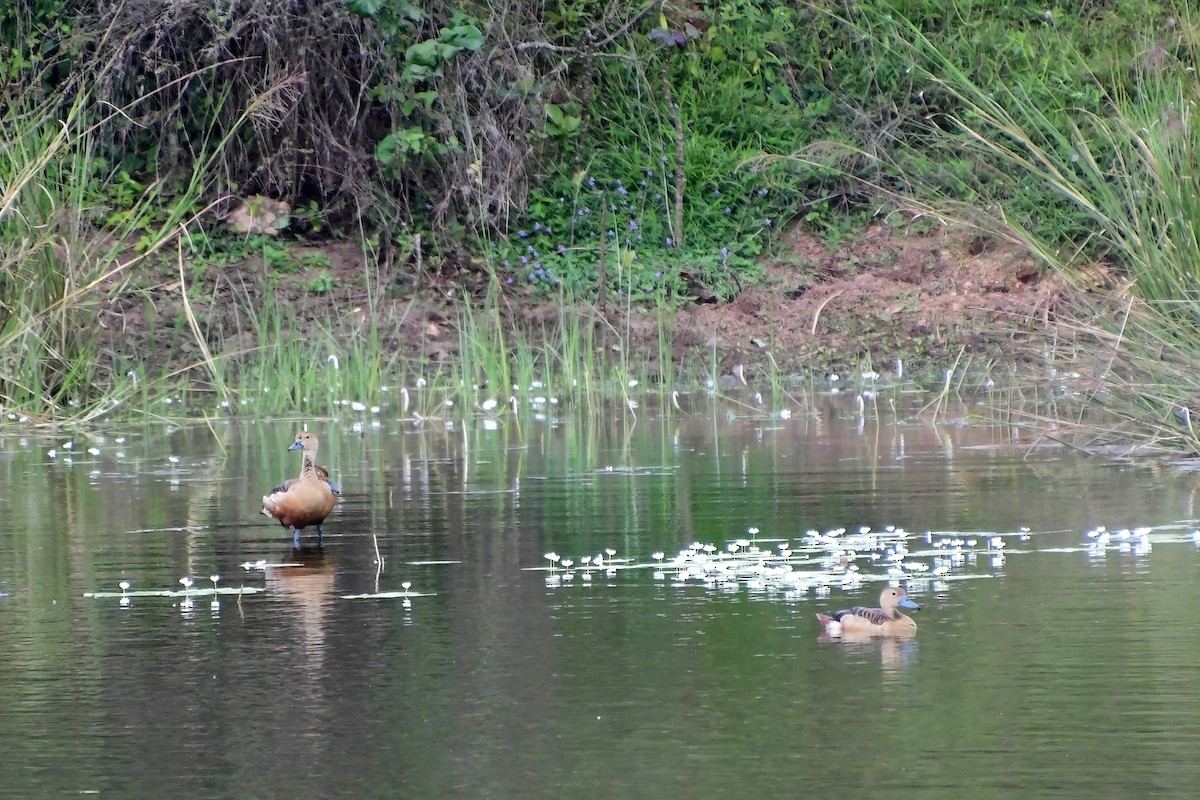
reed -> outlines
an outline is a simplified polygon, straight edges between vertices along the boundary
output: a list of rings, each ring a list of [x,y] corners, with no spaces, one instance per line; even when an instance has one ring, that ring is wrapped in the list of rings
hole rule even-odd
[[[1125,54],[1109,62],[1093,61],[1073,49],[1071,37],[1046,29],[1039,46],[1056,48],[1054,69],[1029,69],[1041,51],[1030,45],[1019,52],[1013,71],[1021,80],[981,80],[978,64],[968,65],[899,14],[843,20],[878,50],[912,63],[915,84],[932,110],[920,136],[882,138],[874,152],[856,151],[852,156],[876,163],[887,177],[871,187],[911,214],[970,225],[1025,246],[1077,290],[1055,310],[1062,338],[1052,357],[1055,375],[1080,374],[1089,381],[1078,425],[1097,424],[1097,441],[1119,436],[1150,446],[1196,450],[1195,438],[1177,421],[1196,389],[1189,376],[1200,371],[1200,345],[1193,333],[1200,316],[1200,238],[1194,220],[1200,217],[1200,196],[1195,189],[1194,165],[1200,162],[1200,88],[1193,69],[1200,56],[1200,19],[1188,3],[1169,6],[1164,27],[1152,14],[1132,36],[1135,47],[1109,42],[1106,52]],[[1063,404],[1040,376],[1041,400]],[[1063,92],[1063,75],[1078,76],[1075,93]],[[1043,354],[1018,352],[1018,356],[1036,364]],[[935,405],[940,408],[952,387],[947,381]],[[817,163],[803,152],[793,157],[802,163]],[[1105,419],[1095,416],[1102,397]],[[931,171],[931,158],[946,168]]]
[[[65,106],[61,97],[44,99],[36,73],[12,84],[8,100],[0,106],[6,138],[0,173],[0,284],[5,301],[0,308],[0,405],[46,422],[89,422],[109,414],[140,391],[144,396],[154,383],[130,379],[146,372],[145,365],[124,351],[118,327],[123,321],[109,301],[154,271],[134,269],[148,265],[206,211],[199,199],[209,193],[213,164],[233,134],[207,142],[192,171],[173,181],[167,201],[165,178],[147,185],[138,184],[119,166],[104,161],[98,143],[114,120],[128,118],[136,107],[171,87],[199,76],[192,72],[163,85],[123,109],[95,103],[84,85]],[[199,320],[188,306],[181,248],[178,258],[187,325],[202,354],[188,369],[203,367],[219,392],[226,393],[214,355],[207,351]],[[272,101],[273,88],[248,108],[241,123]],[[116,210],[104,204],[114,198],[122,203]]]

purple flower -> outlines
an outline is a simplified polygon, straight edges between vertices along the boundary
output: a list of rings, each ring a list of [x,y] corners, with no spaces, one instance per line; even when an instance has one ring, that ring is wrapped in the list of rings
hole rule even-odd
[[[533,226],[533,230],[536,231],[540,231],[542,226],[540,222],[535,222]]]
[[[528,263],[528,260],[526,256],[523,255],[519,257],[520,264],[524,264]]]
[[[670,237],[666,237],[665,240],[665,244],[668,248],[673,246],[673,239]]]
[[[588,183],[589,187],[595,187],[595,182],[596,184],[594,177],[589,177]]]
[[[764,220],[764,225],[769,228],[772,224],[772,219],[768,218]]]
[[[722,247],[720,252],[723,259],[728,260],[729,252],[727,247]]]
[[[629,220],[628,224],[630,230],[634,231],[638,230],[639,226],[635,220]]]
[[[642,180],[639,185],[643,188],[647,188],[648,184],[646,180]]]
[[[506,279],[506,284],[508,285],[512,285],[513,283],[513,279],[511,276]]]
[[[768,189],[764,187],[765,188],[760,188],[757,193],[760,197],[766,196],[768,192]]]
[[[724,210],[724,214],[727,215],[731,214],[731,208],[727,206]]]
[[[528,236],[527,232],[524,230],[520,230],[516,233],[520,238],[524,238]]]
[[[620,195],[624,196],[628,194],[628,191],[622,186],[618,186],[617,190]]]
[[[662,271],[658,271],[653,275],[656,280],[661,278],[662,273],[660,272]]]
[[[611,238],[615,236],[615,231],[611,229],[607,231],[607,234],[610,239]]]
[[[566,248],[564,244],[560,243],[557,245],[556,252],[562,254],[566,252]]]

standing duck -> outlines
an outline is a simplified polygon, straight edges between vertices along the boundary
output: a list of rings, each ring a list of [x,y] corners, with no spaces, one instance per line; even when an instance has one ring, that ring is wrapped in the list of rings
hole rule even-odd
[[[300,549],[300,530],[314,524],[317,529],[317,543],[320,547],[323,534],[322,524],[336,504],[340,489],[328,479],[328,471],[316,465],[316,456],[319,444],[316,435],[302,430],[288,450],[303,450],[300,477],[283,482],[263,498],[262,514],[278,519],[283,526],[294,528],[294,548]]]
[[[832,616],[818,613],[817,617],[829,636],[841,636],[862,637],[867,636],[898,637],[911,636],[916,632],[917,626],[914,620],[900,612],[899,607],[919,610],[919,606],[908,598],[903,588],[888,585],[880,594],[880,608],[857,607],[836,611]]]

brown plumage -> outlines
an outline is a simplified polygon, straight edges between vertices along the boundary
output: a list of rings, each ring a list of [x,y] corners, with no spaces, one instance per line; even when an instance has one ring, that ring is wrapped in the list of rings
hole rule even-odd
[[[283,525],[294,529],[294,547],[300,549],[300,532],[303,528],[316,525],[318,535],[317,542],[319,547],[323,534],[322,524],[337,503],[335,492],[340,495],[340,490],[328,480],[328,472],[315,464],[318,447],[317,437],[309,431],[300,432],[288,450],[303,449],[301,470],[298,478],[285,481],[263,498],[262,513],[278,519]]]
[[[830,636],[880,636],[891,637],[910,636],[916,632],[917,626],[914,620],[899,611],[900,607],[919,609],[918,605],[908,598],[903,588],[888,586],[880,593],[880,608],[856,607],[838,611],[831,615],[818,613],[817,618]]]
[[[318,478],[328,483],[334,495],[341,496],[340,486],[330,479],[328,470],[323,466],[315,464],[314,468]],[[270,494],[285,492],[299,480],[299,478],[289,478],[284,481],[271,490]],[[264,507],[262,513],[267,516],[272,516]]]

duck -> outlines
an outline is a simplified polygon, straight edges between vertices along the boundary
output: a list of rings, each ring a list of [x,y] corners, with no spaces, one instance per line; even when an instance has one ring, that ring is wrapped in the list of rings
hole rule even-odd
[[[830,615],[818,613],[817,618],[829,636],[882,637],[902,637],[914,635],[918,627],[913,619],[900,612],[899,608],[919,610],[919,606],[907,596],[903,587],[889,586],[881,591],[878,608],[855,607],[837,611]]]
[[[340,485],[331,479],[327,468],[321,465],[313,465],[318,478],[326,482],[335,496],[341,497],[341,490]],[[276,486],[269,494],[274,494],[288,491],[300,478],[289,478]],[[271,516],[271,514],[264,508],[262,512],[264,515]]]
[[[262,498],[262,514],[276,518],[285,527],[290,527],[294,530],[293,547],[300,550],[301,535],[300,531],[307,526],[315,526],[317,530],[317,546],[321,545],[323,534],[322,524],[334,508],[341,489],[328,478],[328,471],[315,463],[319,445],[317,437],[309,431],[301,431],[296,437],[288,451],[302,450],[302,464],[299,477],[285,481]]]

